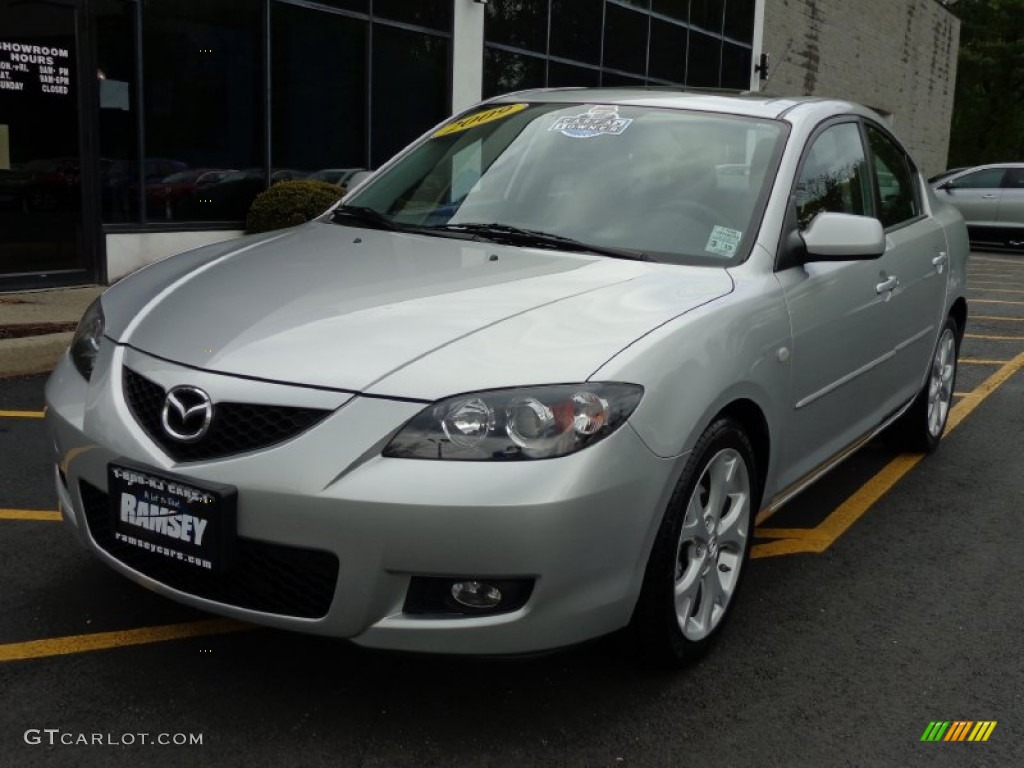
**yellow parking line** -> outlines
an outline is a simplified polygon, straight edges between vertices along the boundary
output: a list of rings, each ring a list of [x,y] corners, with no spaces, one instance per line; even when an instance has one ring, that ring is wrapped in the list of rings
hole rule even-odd
[[[995,299],[972,299],[970,304],[996,304],[1017,305],[1024,306],[1024,301],[999,300]]]
[[[1024,290],[1020,289],[985,288],[974,288],[969,286],[969,290],[990,293],[1003,293],[1024,294]]]
[[[1009,322],[1024,322],[1024,317],[993,316],[983,315],[972,315],[970,319],[975,320],[1005,321]]]
[[[975,262],[993,263],[1004,264],[1019,267],[1024,267],[1024,260],[1019,261],[987,257],[980,257],[971,255],[970,259]]]
[[[103,650],[114,648],[162,642],[173,640],[252,630],[255,626],[227,619],[214,619],[185,623],[148,627],[119,631],[67,636],[0,645],[0,662],[16,661]]]
[[[1011,361],[1007,360],[977,359],[971,358],[962,358],[957,362],[960,364],[989,365],[1004,365]]]
[[[753,544],[750,557],[758,558],[801,553],[821,553],[827,549],[905,475],[925,457],[921,454],[902,454],[893,459],[816,526],[810,529],[785,529],[757,528],[754,535],[760,538],[777,538],[773,531],[779,531],[785,536],[769,542]],[[1003,383],[1024,367],[1024,352],[1002,366],[972,392],[973,396],[962,399],[951,408],[943,438],[947,437],[963,420]]]
[[[0,519],[13,520],[59,521],[61,520],[61,513],[57,511],[31,510],[0,509]]]
[[[987,340],[1014,341],[1024,341],[1024,336],[987,335],[973,334],[964,334],[964,338]]]
[[[31,411],[9,410],[0,410],[0,417],[27,418],[44,418],[46,412],[42,411]]]

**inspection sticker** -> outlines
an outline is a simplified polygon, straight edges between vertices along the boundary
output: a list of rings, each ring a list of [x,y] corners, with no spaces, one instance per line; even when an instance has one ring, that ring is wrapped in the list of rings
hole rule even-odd
[[[524,103],[518,103],[493,108],[476,113],[452,122],[442,127],[433,134],[434,138],[441,137],[463,131],[476,126],[504,118],[521,111],[527,108],[528,104]]]
[[[566,136],[574,138],[591,138],[603,135],[621,135],[629,126],[633,122],[633,118],[623,118],[619,115],[617,106],[611,105],[596,105],[589,108],[587,112],[581,114],[561,117],[553,124],[549,130],[561,133]]]
[[[716,225],[712,231],[707,244],[705,247],[705,251],[719,255],[726,256],[730,256],[734,255],[742,236],[742,232],[738,230]]]

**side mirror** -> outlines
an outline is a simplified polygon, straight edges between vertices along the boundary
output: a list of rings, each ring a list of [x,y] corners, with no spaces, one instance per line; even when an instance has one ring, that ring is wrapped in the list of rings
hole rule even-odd
[[[940,190],[949,191],[953,189],[954,185],[952,181],[945,181],[937,185],[936,189]]]
[[[837,261],[873,259],[882,255],[886,248],[886,239],[881,222],[877,218],[841,213],[824,212],[817,215],[806,230],[801,233],[807,253],[806,261]]]

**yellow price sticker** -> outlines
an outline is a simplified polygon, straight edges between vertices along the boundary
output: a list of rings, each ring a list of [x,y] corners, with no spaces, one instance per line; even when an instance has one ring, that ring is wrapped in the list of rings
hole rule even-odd
[[[467,130],[473,127],[504,118],[526,109],[528,105],[524,103],[517,103],[488,109],[468,116],[447,124],[434,133],[432,137],[436,138]]]

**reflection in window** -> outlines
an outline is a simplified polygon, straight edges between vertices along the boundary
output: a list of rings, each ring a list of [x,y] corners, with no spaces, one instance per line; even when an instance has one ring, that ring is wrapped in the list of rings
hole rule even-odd
[[[721,33],[723,24],[724,0],[691,0],[690,7],[690,24],[705,30],[716,33]]]
[[[97,74],[99,90],[99,130],[102,221],[109,223],[136,222],[140,220],[137,120],[135,97],[136,76],[134,59],[135,5],[121,0],[103,0],[95,10],[97,65]]]
[[[653,10],[657,13],[665,15],[683,22],[687,22],[689,17],[689,0],[653,0]]]
[[[601,56],[602,4],[601,0],[551,0],[550,54],[590,64],[599,64]]]
[[[548,0],[493,0],[487,5],[485,34],[487,41],[543,53],[547,49]]]
[[[373,141],[371,167],[377,168],[424,131],[442,120],[448,112],[447,66],[449,43],[448,39],[376,24],[373,31],[373,103],[372,107]]]
[[[483,89],[485,98],[512,91],[545,86],[545,61],[540,58],[512,53],[487,47],[484,53]]]
[[[746,47],[724,42],[722,46],[722,56],[721,87],[725,88],[745,90],[749,89],[752,70],[752,50]]]
[[[335,168],[366,168],[366,128],[367,86],[364,74],[369,23],[336,14],[322,12],[282,3],[271,5],[271,162],[275,172],[290,171],[300,174]]]
[[[726,0],[724,23],[724,32],[725,36],[744,43],[751,43],[753,39],[754,23],[755,0]]]
[[[642,75],[646,75],[646,52],[647,48],[648,16],[619,6],[608,4],[606,8],[606,21],[604,45],[604,67]]]
[[[806,229],[818,214],[824,212],[834,212],[865,215],[871,212],[869,186],[869,177],[866,171],[866,161],[857,123],[843,123],[827,129],[816,138],[804,161],[796,187],[796,203],[800,229]]]
[[[651,77],[677,82],[684,82],[686,70],[687,28],[657,19],[652,19],[649,64],[649,73]]]
[[[912,166],[907,156],[890,138],[877,129],[869,125],[867,129],[868,141],[873,154],[881,208],[878,217],[887,228],[916,217],[919,212],[916,186],[913,181]]]
[[[720,65],[722,46],[721,39],[694,30],[690,32],[689,41],[687,78],[687,84],[696,87],[720,87]]]
[[[750,87],[755,0],[547,0],[491,0],[487,7],[485,34],[485,96],[504,92],[503,80],[525,84],[518,87],[556,86],[571,83],[590,84],[591,78],[569,67],[577,65],[600,66],[602,84],[684,84],[699,87],[724,87],[743,91]],[[493,70],[500,59],[495,50],[504,50],[508,54],[535,54],[541,63],[531,63],[509,56],[503,57],[518,70],[507,75]]]
[[[600,85],[600,70],[573,66],[554,61],[549,62],[548,85],[552,87],[596,87]]]
[[[446,32],[451,29],[453,5],[451,0],[374,0],[373,11],[375,17],[402,22],[422,27],[431,28]]]
[[[261,163],[260,5],[246,0],[149,0],[143,8],[143,30],[146,157],[143,168],[146,215],[149,220],[243,220],[250,201],[263,184],[247,188],[244,195],[225,195],[217,183],[201,189],[198,183],[175,184],[164,180],[170,175],[187,170],[232,171]]]

